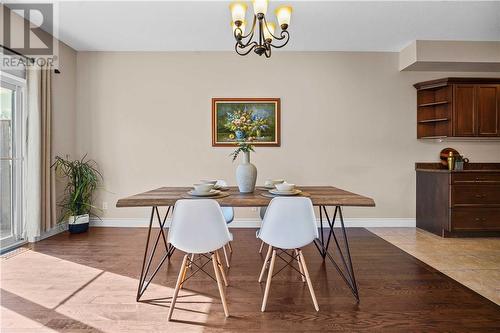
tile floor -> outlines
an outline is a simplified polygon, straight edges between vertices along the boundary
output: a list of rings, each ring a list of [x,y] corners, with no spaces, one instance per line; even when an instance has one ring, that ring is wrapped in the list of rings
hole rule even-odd
[[[500,238],[443,238],[428,232],[414,228],[368,228],[368,230],[443,273],[485,297],[500,305]]]

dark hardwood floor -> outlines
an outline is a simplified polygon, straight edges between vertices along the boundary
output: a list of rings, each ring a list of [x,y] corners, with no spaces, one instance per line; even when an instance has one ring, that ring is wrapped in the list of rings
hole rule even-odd
[[[255,229],[231,229],[234,236],[232,257],[228,277],[230,286],[226,289],[230,318],[225,319],[218,295],[217,286],[209,277],[200,274],[186,282],[185,289],[215,298],[205,321],[201,322],[170,323],[164,322],[164,331],[188,331],[195,326],[206,332],[223,330],[247,332],[253,331],[270,332],[382,331],[387,332],[500,332],[500,307],[364,229],[351,227],[348,231],[361,299],[359,305],[330,262],[324,262],[313,245],[306,247],[304,252],[319,304],[320,312],[314,310],[307,287],[292,269],[287,268],[273,279],[266,313],[259,312],[265,285],[257,282],[264,254],[258,254],[259,241],[255,239]],[[138,280],[145,241],[146,229],[136,228],[92,228],[89,233],[78,235],[60,234],[33,245],[33,251]],[[154,281],[156,285],[174,287],[183,254],[176,250],[170,263],[165,265]],[[149,290],[143,295],[146,301],[159,307],[167,314],[170,295],[158,295]],[[15,298],[11,298],[6,307],[15,311]],[[182,305],[174,312],[173,320],[183,312]],[[91,327],[84,327],[77,332],[92,331]],[[58,332],[71,332],[62,327]],[[3,292],[1,296],[8,297],[12,295]],[[29,317],[29,311],[22,314]]]

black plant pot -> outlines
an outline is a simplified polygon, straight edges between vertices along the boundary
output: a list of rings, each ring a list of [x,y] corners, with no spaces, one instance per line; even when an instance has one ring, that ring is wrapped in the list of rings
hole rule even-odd
[[[72,234],[77,234],[87,232],[89,227],[89,223],[83,223],[79,224],[68,224],[68,231]]]

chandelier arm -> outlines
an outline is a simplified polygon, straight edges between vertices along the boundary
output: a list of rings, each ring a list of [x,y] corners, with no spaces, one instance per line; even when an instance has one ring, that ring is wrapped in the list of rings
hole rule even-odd
[[[281,48],[285,46],[289,42],[290,36],[288,32],[289,31],[283,30],[281,33],[281,38],[277,39],[278,40],[284,40],[283,44],[279,45],[274,45],[276,44],[269,43],[269,45],[275,48]]]
[[[254,41],[246,46],[253,45],[247,49],[245,48],[247,47],[241,47],[237,42],[235,45],[235,50],[238,55],[244,56],[248,54],[257,46],[257,42]],[[243,51],[240,53],[239,49]]]
[[[243,42],[243,39],[237,39],[237,44],[241,47],[239,48],[244,48],[251,44],[252,43],[253,35],[254,37],[254,32],[251,32],[253,33],[249,36],[246,37],[249,37],[246,43]]]
[[[247,35],[243,35],[243,31],[242,31],[241,27],[237,27],[234,31],[233,35],[238,44],[242,47],[244,47],[248,46],[251,42],[253,38],[255,31],[256,19],[256,15],[254,15],[254,18],[251,30],[249,31]],[[242,41],[248,38],[248,40],[246,43]],[[237,34],[238,30],[240,33],[240,35]]]
[[[267,21],[264,15],[263,19],[265,28],[268,32],[273,38],[273,39],[278,40],[282,40],[286,37],[282,34],[285,32],[289,35],[287,30],[281,30],[281,32],[280,37],[274,35],[269,29],[267,23]]]
[[[265,54],[264,52],[266,58],[270,58],[271,57],[272,47],[271,49],[270,44],[268,44],[268,46],[266,48]]]
[[[253,38],[253,35],[255,30],[256,22],[257,18],[256,20],[256,16],[254,13],[254,16],[251,30],[249,32],[247,35],[240,37],[243,39],[245,39],[248,38],[251,34]]]

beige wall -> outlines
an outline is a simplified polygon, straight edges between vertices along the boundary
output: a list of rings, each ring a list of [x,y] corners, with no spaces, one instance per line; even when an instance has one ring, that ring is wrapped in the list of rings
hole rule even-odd
[[[58,67],[60,74],[53,74],[52,98],[53,106],[53,121],[52,144],[53,146],[52,157],[59,156],[64,157],[75,158],[76,146],[76,70],[76,66],[77,52],[62,42],[59,42],[59,58]],[[56,198],[58,203],[63,198],[66,182],[64,179],[56,178]],[[61,211],[58,208],[58,220]]]
[[[54,156],[59,155],[63,157],[67,154],[74,158],[76,145],[76,131],[75,127],[76,123],[76,66],[77,52],[63,43],[59,43],[59,66],[60,74],[53,74],[53,90],[52,94],[53,106],[53,152]]]
[[[415,109],[416,91],[411,85],[416,82],[451,75],[447,73],[398,72],[398,53],[305,53],[277,52],[268,60],[254,56],[240,57],[231,52],[153,53],[125,53],[79,52],[77,56],[77,150],[80,155],[87,153],[99,163],[105,178],[104,189],[96,205],[108,202],[109,207],[103,217],[146,217],[147,209],[113,208],[118,198],[165,185],[187,185],[204,178],[224,178],[234,185],[236,167],[228,156],[231,148],[211,148],[211,97],[280,97],[282,102],[282,145],[278,148],[258,148],[252,158],[258,169],[258,184],[269,178],[281,177],[298,184],[329,184],[373,197],[377,208],[346,209],[346,217],[415,217],[415,184],[414,161],[436,161],[440,150],[448,145],[454,147],[475,162],[500,162],[500,142],[424,142],[416,140]],[[249,217],[256,213],[240,209],[238,217]],[[463,75],[495,76],[494,73],[468,73]]]
[[[474,72],[472,71],[489,72],[500,72],[500,42],[496,41],[447,41],[425,40],[416,40],[400,51],[399,60],[399,66],[400,70],[411,71],[431,71],[440,70],[461,71]]]

